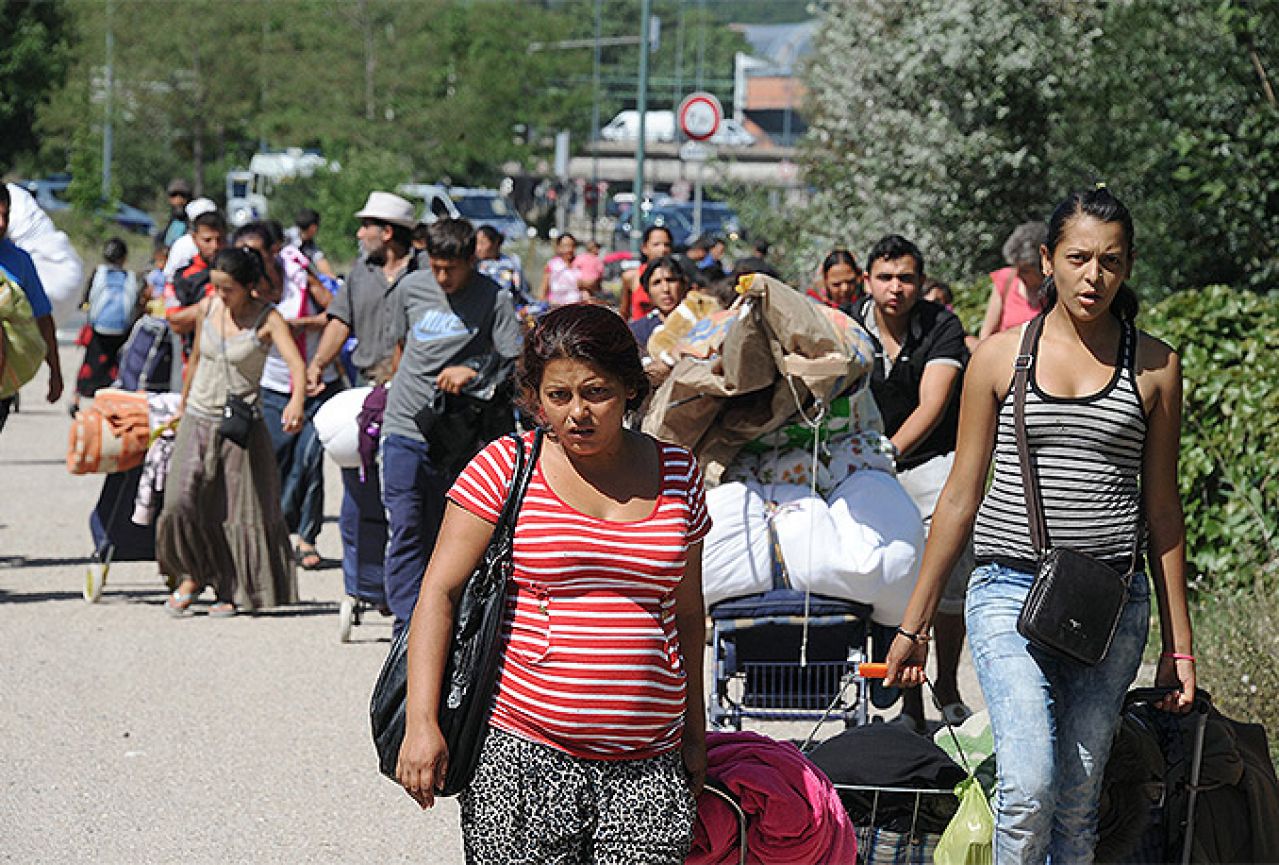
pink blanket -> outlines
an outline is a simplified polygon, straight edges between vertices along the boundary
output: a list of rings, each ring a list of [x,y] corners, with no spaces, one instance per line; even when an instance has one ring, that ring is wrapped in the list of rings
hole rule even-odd
[[[828,779],[789,742],[780,742],[752,732],[726,733],[708,732],[708,776],[717,779],[737,797],[748,819],[747,862],[835,865],[855,863],[856,833],[838,796]],[[698,813],[688,865],[736,865],[740,860],[738,819],[730,806],[716,795],[703,792],[698,800]]]

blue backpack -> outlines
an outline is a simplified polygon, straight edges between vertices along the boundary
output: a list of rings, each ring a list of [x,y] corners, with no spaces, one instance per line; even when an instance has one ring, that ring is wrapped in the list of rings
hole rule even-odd
[[[129,331],[141,286],[132,272],[100,265],[94,275],[89,294],[88,322],[95,331],[109,335],[123,335]]]
[[[145,314],[134,326],[128,340],[119,352],[118,376],[116,386],[132,391],[143,390],[158,392],[180,392],[183,384],[183,353],[181,337],[174,333],[164,318]]]

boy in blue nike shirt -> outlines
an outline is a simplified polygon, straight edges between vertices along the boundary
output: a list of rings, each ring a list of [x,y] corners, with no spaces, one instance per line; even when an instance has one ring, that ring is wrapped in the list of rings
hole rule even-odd
[[[382,428],[381,460],[383,497],[390,528],[385,563],[387,597],[398,632],[410,618],[443,515],[446,493],[457,467],[444,464],[443,454],[433,454],[426,435],[451,407],[450,395],[464,395],[490,402],[510,377],[523,338],[511,294],[475,269],[476,233],[465,219],[439,219],[427,228],[425,255],[430,265],[404,277],[389,300],[388,337],[399,339],[402,355],[390,390]]]

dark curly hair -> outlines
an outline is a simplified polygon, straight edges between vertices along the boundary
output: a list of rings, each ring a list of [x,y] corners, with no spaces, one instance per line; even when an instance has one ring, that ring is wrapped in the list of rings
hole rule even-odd
[[[626,402],[627,411],[635,411],[642,405],[649,391],[649,382],[644,370],[637,343],[632,333],[620,316],[605,307],[588,304],[573,304],[556,308],[541,318],[526,338],[518,363],[516,375],[520,391],[520,402],[528,411],[536,413],[539,406],[539,392],[546,366],[552,361],[560,359],[576,360],[593,365],[603,372],[620,380],[626,389],[635,391]]]

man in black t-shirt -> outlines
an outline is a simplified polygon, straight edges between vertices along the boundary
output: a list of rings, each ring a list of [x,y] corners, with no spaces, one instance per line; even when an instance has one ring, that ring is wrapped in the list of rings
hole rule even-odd
[[[962,376],[968,356],[963,326],[955,315],[939,305],[920,298],[925,269],[922,255],[914,244],[899,235],[887,235],[874,245],[868,257],[868,297],[854,309],[855,316],[875,341],[877,350],[871,383],[872,394],[882,414],[886,431],[896,452],[897,477],[918,506],[926,528],[931,524],[932,513],[954,460]],[[955,724],[970,713],[960,700],[956,676],[965,630],[962,616],[964,595],[973,564],[969,551],[955,564],[935,621],[938,672],[935,687],[944,717]],[[923,731],[923,703],[919,688],[904,691],[904,714],[915,720],[917,730]]]

